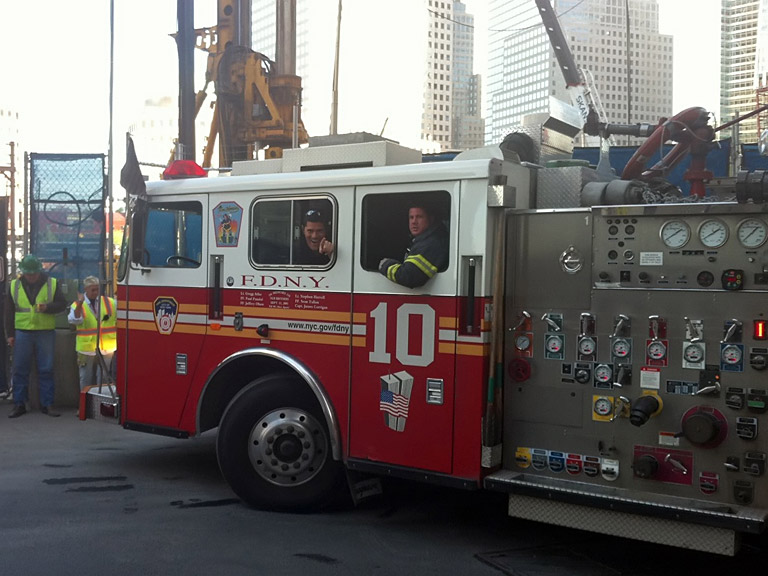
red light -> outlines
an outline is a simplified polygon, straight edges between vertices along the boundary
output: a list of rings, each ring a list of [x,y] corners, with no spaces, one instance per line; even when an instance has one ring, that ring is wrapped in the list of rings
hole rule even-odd
[[[768,339],[766,332],[766,320],[762,319],[758,319],[753,321],[754,327],[753,332],[753,336],[755,340],[764,340]]]
[[[207,172],[192,160],[176,160],[164,170],[163,175],[164,180],[178,179],[198,177],[207,177]]]

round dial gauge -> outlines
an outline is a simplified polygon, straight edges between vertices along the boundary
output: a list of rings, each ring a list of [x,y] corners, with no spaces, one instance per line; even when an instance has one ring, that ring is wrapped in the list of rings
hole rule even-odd
[[[728,228],[724,222],[716,219],[710,219],[705,221],[699,226],[698,233],[699,239],[704,246],[710,248],[717,248],[724,245],[728,238]]]
[[[722,349],[721,353],[721,357],[724,363],[734,365],[732,364],[737,364],[741,361],[742,357],[742,353],[741,349],[737,346],[733,345],[727,345]]]
[[[691,233],[688,224],[681,220],[671,220],[664,223],[660,230],[660,237],[663,243],[670,248],[681,248],[689,241]]]
[[[596,347],[595,341],[592,338],[586,337],[580,340],[578,344],[578,349],[580,354],[588,356],[594,354]]]
[[[530,346],[531,342],[529,337],[525,335],[519,335],[515,340],[515,346],[518,350],[523,351],[527,350]]]
[[[611,366],[605,364],[601,364],[595,367],[595,379],[599,382],[604,383],[611,382],[613,373]]]
[[[624,358],[628,356],[631,350],[631,345],[626,339],[620,338],[614,341],[612,345],[613,355],[617,357]]]
[[[660,341],[651,341],[647,348],[648,357],[654,360],[660,360],[665,358],[667,350],[666,346]]]
[[[594,402],[593,408],[595,413],[601,416],[605,416],[611,414],[613,410],[613,406],[611,400],[608,398],[602,397],[598,397]]]
[[[742,246],[746,248],[756,248],[764,244],[768,236],[768,228],[765,223],[761,220],[753,218],[749,218],[740,223],[737,230],[737,237]]]
[[[558,353],[562,350],[563,346],[563,342],[561,337],[553,335],[546,338],[546,348],[548,352],[554,353]]]
[[[696,363],[701,362],[704,358],[704,351],[703,347],[699,344],[694,343],[686,346],[683,353],[684,357],[687,362]]]

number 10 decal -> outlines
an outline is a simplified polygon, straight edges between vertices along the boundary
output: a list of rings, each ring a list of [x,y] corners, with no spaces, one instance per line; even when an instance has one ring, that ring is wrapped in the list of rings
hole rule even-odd
[[[428,366],[433,362],[435,350],[435,311],[430,306],[423,304],[402,304],[397,310],[395,351],[397,360],[404,366]],[[391,356],[387,349],[387,303],[381,302],[370,314],[374,324],[374,344],[373,349],[369,354],[369,362],[389,364],[391,360]],[[422,320],[421,325],[421,354],[409,354],[410,326],[410,316],[420,316]]]

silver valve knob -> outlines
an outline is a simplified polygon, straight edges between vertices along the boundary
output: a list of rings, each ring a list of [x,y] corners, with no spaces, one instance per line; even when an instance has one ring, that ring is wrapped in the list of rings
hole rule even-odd
[[[701,341],[702,337],[698,329],[698,326],[693,323],[689,317],[684,317],[684,322],[685,320],[687,330],[690,337],[689,341],[692,343]]]
[[[734,336],[739,328],[742,326],[742,322],[740,320],[733,318],[735,319],[731,319],[731,323],[727,330],[723,339],[720,343],[726,343],[730,341]]]
[[[622,314],[618,314],[618,320],[615,325],[613,333],[610,336],[610,338],[613,338],[620,334],[623,327],[625,323],[629,322],[629,316]]]
[[[685,475],[687,475],[688,471],[687,467],[681,462],[673,457],[669,452],[664,459],[665,462],[670,464],[676,471],[680,472]]]
[[[547,323],[551,330],[556,332],[561,330],[560,326],[551,318],[549,313],[546,313],[540,318]]]
[[[522,327],[525,323],[525,322],[531,318],[531,314],[524,310],[521,313],[521,314],[520,318],[517,324],[511,329],[513,332],[517,330]]]

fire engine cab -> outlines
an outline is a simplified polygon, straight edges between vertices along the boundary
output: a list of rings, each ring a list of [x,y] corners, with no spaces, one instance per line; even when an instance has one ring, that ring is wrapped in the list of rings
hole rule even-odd
[[[462,153],[450,162],[422,163],[419,153],[385,141],[285,151],[283,158],[235,164],[232,176],[161,181],[132,199],[129,228],[119,270],[118,374],[115,401],[93,389],[85,393],[87,415],[117,420],[124,428],[186,438],[218,427],[217,452],[222,473],[237,495],[252,506],[283,510],[308,509],[322,504],[344,483],[346,473],[396,476],[469,489],[491,489],[509,493],[509,515],[724,554],[735,554],[740,533],[763,531],[768,513],[765,436],[768,287],[768,215],[763,203],[727,201],[653,205],[639,204],[631,182],[597,183],[590,167],[543,168],[524,163],[495,147]],[[448,233],[449,263],[421,288],[400,287],[378,271],[382,258],[402,259],[409,245],[408,210],[415,200],[428,204]],[[304,260],[304,228],[309,214],[322,223],[334,249],[325,259]]]

